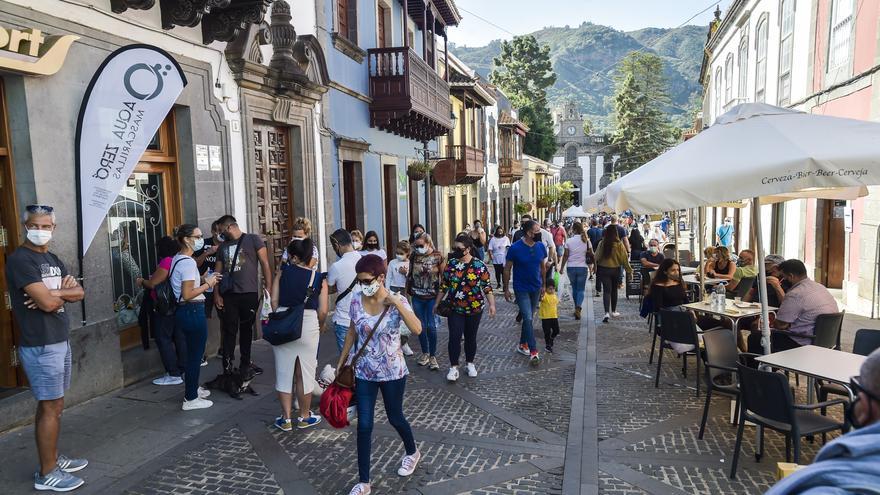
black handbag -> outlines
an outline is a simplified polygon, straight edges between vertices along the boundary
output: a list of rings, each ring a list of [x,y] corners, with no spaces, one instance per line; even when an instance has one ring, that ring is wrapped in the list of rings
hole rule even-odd
[[[302,329],[305,306],[315,291],[314,284],[317,271],[313,270],[310,278],[309,285],[306,291],[306,297],[302,303],[288,308],[282,311],[273,312],[268,315],[268,319],[266,323],[263,327],[263,339],[273,345],[280,345],[297,340],[302,337]]]
[[[228,266],[224,263],[224,276],[220,279],[218,290],[222,296],[233,289],[233,277],[237,259],[244,237],[248,234],[242,234],[239,239],[230,264]]]
[[[176,265],[184,259],[180,259],[173,264],[166,279],[155,287],[156,299],[154,303],[154,309],[160,316],[170,316],[174,315],[178,305],[178,301],[171,284],[171,278]]]

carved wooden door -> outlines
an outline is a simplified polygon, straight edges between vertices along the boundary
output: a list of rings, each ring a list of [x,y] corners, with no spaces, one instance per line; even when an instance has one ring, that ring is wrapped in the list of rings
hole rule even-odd
[[[292,222],[290,188],[289,136],[288,128],[255,124],[253,132],[254,160],[256,175],[256,191],[259,232],[265,239],[270,260],[274,260],[274,266],[277,267],[283,252],[291,238],[290,230]]]

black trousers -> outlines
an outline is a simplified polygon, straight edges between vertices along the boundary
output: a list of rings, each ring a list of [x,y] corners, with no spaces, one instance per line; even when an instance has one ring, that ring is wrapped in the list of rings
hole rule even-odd
[[[618,290],[621,278],[620,275],[620,267],[611,267],[598,266],[598,280],[602,288],[604,313],[608,313],[616,311],[618,296]]]
[[[544,334],[545,344],[547,347],[552,348],[555,337],[560,334],[558,319],[556,318],[551,318],[549,319],[542,319],[541,321]]]
[[[250,365],[251,359],[251,348],[253,337],[253,329],[256,319],[256,314],[259,304],[259,297],[257,293],[239,293],[227,292],[223,297],[223,311],[219,312],[222,324],[221,341],[221,351],[224,370],[230,368],[234,359],[237,334],[240,351],[240,369],[244,369]]]
[[[503,281],[503,277],[504,265],[500,264],[494,264],[495,275],[496,277],[496,282],[499,287],[501,286]]]
[[[464,343],[466,362],[471,364],[474,360],[477,348],[477,333],[481,319],[482,313],[466,315],[454,313],[448,317],[449,335],[448,349],[450,364],[454,366],[458,366],[461,352],[461,341],[463,335]]]
[[[802,345],[787,335],[774,332],[771,331],[771,349],[773,353],[796,348],[802,346]],[[753,332],[748,336],[747,341],[748,351],[757,354],[763,354],[763,348],[761,344],[761,338],[762,336],[760,332]]]

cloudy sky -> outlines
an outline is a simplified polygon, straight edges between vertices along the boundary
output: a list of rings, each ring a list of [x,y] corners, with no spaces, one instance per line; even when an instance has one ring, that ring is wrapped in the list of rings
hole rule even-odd
[[[510,39],[513,34],[523,34],[535,31],[547,26],[570,26],[575,27],[584,21],[611,26],[619,30],[628,31],[646,27],[675,27],[685,23],[690,24],[706,25],[712,18],[715,5],[720,3],[723,12],[731,0],[509,0],[455,0],[463,17],[460,26],[449,29],[449,40],[459,45],[482,46],[495,39]]]

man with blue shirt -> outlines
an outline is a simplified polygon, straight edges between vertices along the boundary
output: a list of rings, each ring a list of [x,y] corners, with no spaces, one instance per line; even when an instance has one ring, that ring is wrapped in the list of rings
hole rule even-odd
[[[716,234],[716,244],[723,247],[727,247],[728,249],[732,249],[733,243],[734,228],[732,224],[732,220],[728,217],[724,221],[722,226],[718,227]]]
[[[533,329],[533,317],[537,310],[540,299],[543,294],[543,283],[546,271],[546,266],[544,261],[547,256],[547,250],[543,243],[540,225],[536,221],[529,220],[522,223],[523,236],[508,249],[503,278],[504,294],[507,301],[515,300],[522,317],[522,324],[520,341],[515,351],[530,357],[530,362],[536,366],[540,361]],[[509,284],[513,269],[513,295],[510,291]]]

